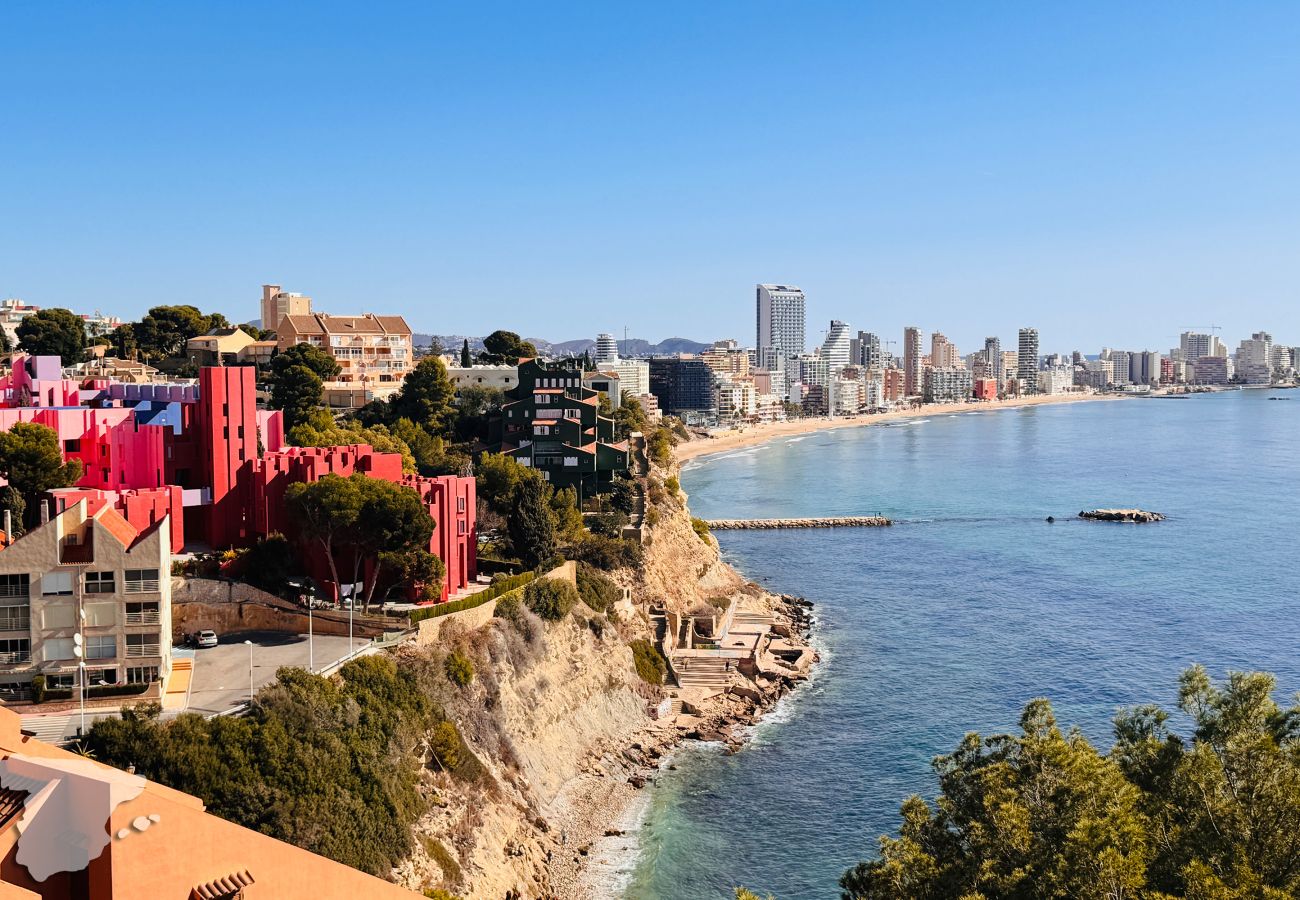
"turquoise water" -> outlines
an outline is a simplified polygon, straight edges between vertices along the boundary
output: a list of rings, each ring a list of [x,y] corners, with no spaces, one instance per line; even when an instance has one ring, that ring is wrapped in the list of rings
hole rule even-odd
[[[685,748],[654,788],[626,898],[725,898],[738,883],[773,892],[781,900],[836,897],[840,871],[873,852],[878,835],[896,829],[898,803],[912,792],[933,795],[929,759],[952,748],[966,731],[1012,730],[1027,699],[1046,694],[1064,723],[1078,723],[1091,739],[1110,746],[1110,720],[1119,706],[1153,701],[1173,707],[1179,671],[1199,661],[1217,675],[1234,668],[1274,671],[1283,700],[1300,688],[1295,540],[1300,502],[1300,392],[1243,391],[1177,400],[1127,400],[1016,409],[822,433],[692,463],[683,478],[694,513],[706,518],[886,513],[900,523],[892,529],[720,533],[724,554],[744,572],[774,590],[804,595],[817,603],[816,639],[826,658],[815,679],[757,728],[753,743],[734,757],[700,745]],[[1169,521],[1145,526],[1060,520],[1084,508],[1131,505],[1167,513]],[[1269,402],[1268,396],[1296,396],[1295,402]]]

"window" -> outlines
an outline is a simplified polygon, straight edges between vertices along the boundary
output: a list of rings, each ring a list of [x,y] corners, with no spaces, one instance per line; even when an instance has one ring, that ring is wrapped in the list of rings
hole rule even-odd
[[[91,635],[86,638],[85,658],[89,660],[102,659],[111,659],[117,656],[116,638],[112,635]]]
[[[81,443],[79,439],[72,439],[63,441],[65,453],[79,453],[81,450]]]
[[[48,573],[41,578],[42,594],[48,596],[69,596],[73,594],[72,571],[55,571]],[[69,540],[74,536],[69,535]]]
[[[128,667],[126,671],[127,673],[127,682],[130,684],[148,684],[158,680],[159,674],[158,666],[144,666],[142,667]]]
[[[159,624],[160,607],[157,602],[151,603],[126,603],[126,624],[130,625],[143,624]]]
[[[58,661],[75,659],[73,638],[47,638],[44,642],[44,656],[46,661]]]
[[[52,674],[46,676],[46,685],[47,689],[70,689],[74,687],[74,682],[75,676],[72,674]]]
[[[42,627],[46,629],[72,628],[76,621],[76,607],[71,601],[63,603],[54,603],[46,605],[41,611]]]
[[[30,597],[30,576],[26,574],[0,575],[0,597]]]
[[[466,511],[466,498],[462,496],[457,498],[457,510],[462,513]]]
[[[0,606],[0,631],[11,631],[20,630],[25,631],[30,628],[30,606],[26,603],[19,605]]]
[[[118,624],[118,603],[112,600],[106,601],[101,600],[86,602],[83,607],[86,615],[85,624],[92,627],[110,627]]]
[[[125,570],[125,592],[130,593],[159,592],[159,569],[153,569]]]
[[[111,571],[87,572],[85,576],[85,594],[110,594],[115,592],[115,573]]]
[[[463,520],[457,522],[458,528],[458,535],[462,536],[466,534],[467,530],[466,524]]]
[[[86,670],[87,685],[91,687],[102,685],[111,685],[117,683],[117,668],[102,668],[104,669]]]
[[[563,465],[567,467],[577,466],[579,461],[577,457],[573,456],[567,456],[563,458]]]
[[[159,634],[127,634],[126,639],[126,656],[131,657],[154,657],[160,655]]]
[[[30,658],[30,639],[0,639],[0,664],[7,663],[18,663],[27,662]]]

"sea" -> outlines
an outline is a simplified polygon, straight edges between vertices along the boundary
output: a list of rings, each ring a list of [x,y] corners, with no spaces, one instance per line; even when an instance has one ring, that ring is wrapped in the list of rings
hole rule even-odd
[[[1148,398],[980,410],[786,438],[690,462],[682,477],[694,514],[704,518],[887,515],[893,528],[718,532],[724,556],[742,572],[772,590],[803,596],[815,603],[814,640],[822,659],[811,681],[780,702],[738,754],[707,743],[684,746],[647,791],[635,842],[610,883],[610,896],[641,900],[724,900],[739,884],[783,900],[838,897],[837,880],[845,868],[874,855],[879,835],[897,831],[899,803],[911,794],[934,796],[933,756],[951,751],[966,732],[1012,732],[1028,699],[1048,696],[1063,726],[1076,725],[1093,742],[1109,748],[1113,716],[1120,707],[1154,702],[1175,709],[1179,673],[1199,662],[1217,677],[1236,669],[1274,672],[1281,703],[1300,691],[1300,553],[1300,391],[1243,390],[1173,399]],[[1081,509],[1134,506],[1167,514],[1167,521],[1144,525],[1079,521]]]

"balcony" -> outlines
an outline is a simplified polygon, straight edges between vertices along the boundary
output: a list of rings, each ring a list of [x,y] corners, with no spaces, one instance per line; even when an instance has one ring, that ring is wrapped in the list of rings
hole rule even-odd
[[[9,631],[22,631],[26,632],[30,630],[30,615],[0,615],[0,632]]]
[[[125,616],[125,625],[155,625],[160,623],[160,612],[156,611],[136,612],[127,612]]]
[[[160,647],[160,643],[156,641],[143,643],[132,643],[128,640],[126,651],[127,658],[155,658],[161,656]]]
[[[18,652],[6,652],[0,653],[0,664],[18,664],[30,662],[31,658],[31,651],[22,651]]]
[[[160,590],[160,582],[158,578],[129,579],[125,583],[125,592],[129,594],[150,593],[158,593]]]

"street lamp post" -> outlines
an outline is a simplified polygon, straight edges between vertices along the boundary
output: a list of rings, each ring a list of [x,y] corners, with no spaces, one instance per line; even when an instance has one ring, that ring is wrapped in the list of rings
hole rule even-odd
[[[249,662],[249,683],[250,687],[249,696],[249,703],[252,704],[254,696],[254,676],[253,653],[253,644],[251,640],[244,640],[248,648]]]
[[[83,659],[78,662],[80,693],[80,731],[81,737],[85,737],[86,724],[85,717],[85,689],[87,673],[86,668],[86,661]]]

